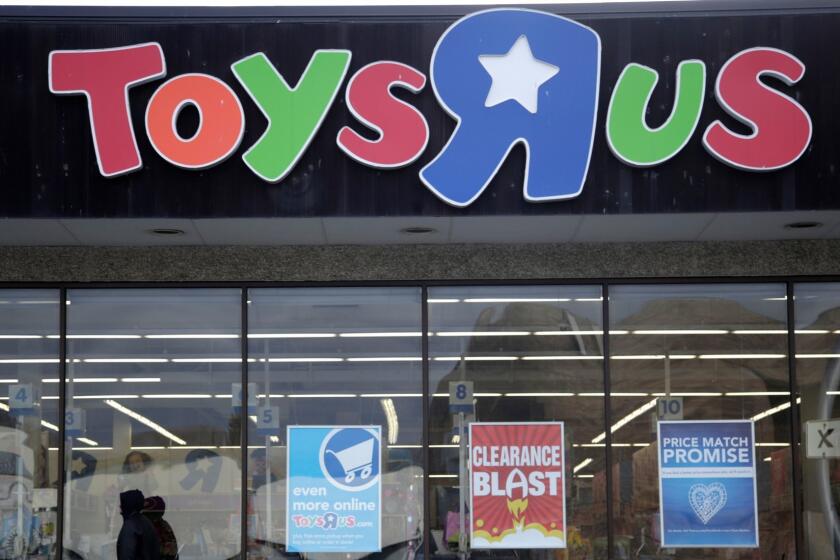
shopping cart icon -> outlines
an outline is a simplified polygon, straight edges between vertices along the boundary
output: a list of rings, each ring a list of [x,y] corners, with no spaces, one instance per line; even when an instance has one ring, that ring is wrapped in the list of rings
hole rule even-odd
[[[329,449],[325,451],[336,458],[344,472],[344,482],[348,484],[354,481],[357,474],[361,480],[365,480],[370,477],[373,471],[373,455],[375,439],[371,438],[336,452]]]

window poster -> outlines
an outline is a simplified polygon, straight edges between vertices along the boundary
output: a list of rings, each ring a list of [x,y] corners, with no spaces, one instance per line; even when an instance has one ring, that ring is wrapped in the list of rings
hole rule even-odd
[[[288,552],[377,552],[381,550],[381,426],[288,426],[287,431],[287,519],[286,523],[287,547]]]
[[[754,425],[751,420],[663,421],[658,423],[658,445],[662,547],[744,547],[755,548],[759,547],[757,505]]]
[[[562,422],[516,423],[470,423],[471,467],[470,502],[471,506],[471,547],[477,549],[566,548],[566,539],[564,459],[564,426]]]

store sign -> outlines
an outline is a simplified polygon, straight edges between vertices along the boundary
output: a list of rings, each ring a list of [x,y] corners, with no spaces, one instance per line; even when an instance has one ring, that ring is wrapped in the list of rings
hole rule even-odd
[[[470,546],[475,549],[491,549],[566,548],[564,434],[563,422],[519,423],[470,423],[471,461],[471,533]]]
[[[755,548],[759,547],[757,506],[754,425],[750,420],[721,421],[663,421],[658,424],[658,443],[661,531],[661,546],[667,548],[690,547],[699,548],[722,547],[742,547]]]
[[[840,419],[833,419],[831,420],[814,420],[806,422],[806,456],[810,459],[815,459],[836,458],[840,457]]]
[[[381,548],[381,426],[287,426],[286,551],[302,553],[324,552],[328,553],[379,552]]]
[[[524,198],[535,203],[578,197],[587,177],[596,129],[598,101],[601,90],[601,39],[596,31],[577,22],[549,13],[524,9],[494,9],[471,14],[454,23],[439,39],[430,60],[430,83],[438,102],[458,123],[448,142],[419,173],[419,180],[440,199],[456,207],[467,207],[480,196],[516,144],[524,144],[527,154],[523,185]],[[366,64],[346,80],[352,54],[350,50],[315,50],[302,76],[287,81],[263,52],[232,62],[231,73],[269,122],[262,136],[242,154],[243,163],[262,180],[275,184],[288,176],[313,140],[345,81],[345,102],[363,129],[345,125],[336,136],[337,148],[361,164],[385,170],[413,164],[426,150],[430,134],[426,118],[416,107],[392,94],[395,87],[417,94],[427,86],[424,72],[400,62],[384,60]],[[792,165],[809,147],[813,128],[809,114],[796,100],[765,80],[770,77],[788,86],[800,82],[806,66],[792,54],[775,48],[755,47],[733,54],[716,75],[715,96],[719,105],[752,132],[746,135],[731,130],[720,121],[706,123],[701,142],[710,155],[735,168],[750,171],[772,171]],[[141,169],[142,160],[131,118],[130,88],[166,77],[166,61],[162,45],[153,42],[99,50],[56,50],[49,55],[49,88],[56,95],[85,95],[99,170],[103,176],[113,177]],[[145,109],[145,132],[154,150],[173,166],[202,170],[222,162],[237,151],[246,126],[242,101],[226,82],[203,72],[175,75],[158,87]],[[694,136],[705,101],[706,65],[701,59],[680,62],[672,111],[665,123],[652,129],[644,119],[660,74],[654,69],[630,62],[612,87],[605,129],[608,145],[618,159],[631,166],[652,167],[674,158]],[[190,138],[181,137],[176,126],[182,109],[193,105],[201,116],[198,128]]]

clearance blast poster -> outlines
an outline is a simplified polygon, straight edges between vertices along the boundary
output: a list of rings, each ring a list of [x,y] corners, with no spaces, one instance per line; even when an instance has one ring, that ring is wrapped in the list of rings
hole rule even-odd
[[[471,469],[471,522],[470,527],[471,549],[566,548],[564,429],[563,422],[538,423],[470,423]]]
[[[731,421],[662,421],[658,423],[658,444],[662,548],[686,547],[758,547],[758,529],[754,427],[751,420]]]

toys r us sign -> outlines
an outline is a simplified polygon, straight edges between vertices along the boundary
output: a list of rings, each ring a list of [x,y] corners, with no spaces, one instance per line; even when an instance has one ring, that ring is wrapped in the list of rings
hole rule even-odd
[[[572,20],[544,12],[521,9],[496,9],[474,13],[455,22],[439,39],[430,60],[430,83],[439,103],[458,123],[445,147],[419,171],[419,180],[440,199],[456,207],[468,206],[480,196],[516,144],[524,144],[527,154],[523,185],[524,198],[535,203],[578,197],[587,177],[596,129],[601,72],[601,39],[596,31]],[[246,166],[262,180],[276,184],[289,175],[314,138],[343,85],[346,103],[358,124],[341,127],[335,140],[338,148],[359,163],[378,169],[393,169],[412,164],[426,151],[430,131],[425,116],[414,106],[392,94],[394,87],[417,93],[427,86],[424,72],[398,61],[383,60],[366,64],[346,80],[352,54],[349,50],[316,50],[293,87],[262,52],[232,62],[231,72],[269,122],[262,136],[241,155]],[[775,171],[791,165],[807,150],[812,137],[812,121],[806,109],[786,90],[804,78],[805,66],[794,54],[773,47],[757,46],[733,53],[714,78],[715,98],[722,108],[752,131],[749,135],[733,131],[718,119],[705,124],[700,140],[709,154],[727,165],[746,171]],[[103,176],[112,177],[142,169],[142,159],[130,116],[129,88],[166,77],[166,61],[162,45],[153,42],[99,50],[56,50],[49,55],[49,87],[54,94],[86,96],[98,168]],[[187,73],[170,78],[159,86],[145,108],[145,131],[154,150],[170,164],[187,169],[204,169],[224,161],[238,150],[246,126],[242,101],[223,79],[204,73]],[[663,125],[651,129],[645,118],[659,76],[656,69],[630,62],[614,84],[608,107],[605,132],[610,149],[625,165],[655,167],[674,157],[696,136],[709,79],[704,60],[689,59],[679,63],[672,113]],[[201,122],[192,137],[181,137],[175,124],[186,106],[196,107]],[[376,134],[373,140],[357,131],[359,124]]]

